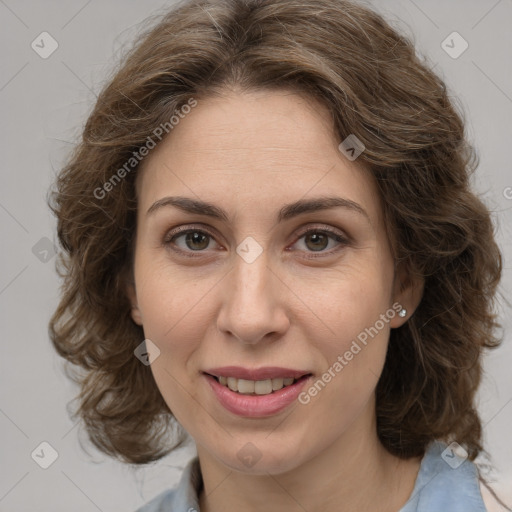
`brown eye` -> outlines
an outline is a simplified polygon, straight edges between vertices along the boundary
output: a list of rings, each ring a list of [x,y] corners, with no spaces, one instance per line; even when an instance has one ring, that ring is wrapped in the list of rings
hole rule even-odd
[[[213,235],[205,231],[198,229],[182,229],[178,231],[173,231],[167,234],[163,242],[164,245],[176,251],[192,256],[194,252],[196,253],[205,252],[206,249],[210,248],[210,242],[214,240]]]
[[[185,243],[188,248],[192,250],[202,250],[207,248],[209,244],[210,240],[210,236],[209,235],[199,231],[192,231],[185,233]]]
[[[298,250],[305,253],[305,258],[312,258],[331,255],[347,246],[350,241],[339,232],[326,227],[321,229],[310,229],[301,233],[295,245],[294,251]]]
[[[310,249],[314,251],[321,251],[325,249],[328,245],[329,241],[329,237],[323,233],[317,232],[312,232],[305,235],[305,245]]]

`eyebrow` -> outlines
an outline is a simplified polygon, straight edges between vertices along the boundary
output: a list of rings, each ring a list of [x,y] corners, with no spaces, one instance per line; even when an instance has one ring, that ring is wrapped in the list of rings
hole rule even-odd
[[[302,199],[292,203],[284,205],[280,210],[277,216],[277,222],[290,219],[305,213],[311,213],[340,207],[357,213],[364,216],[370,222],[370,218],[366,211],[357,203],[351,200],[345,198],[333,196],[334,197],[321,197],[309,199]],[[173,197],[165,197],[154,202],[147,211],[145,215],[151,215],[162,208],[172,206],[188,213],[197,214],[206,216],[227,222],[229,221],[229,216],[225,210],[211,203],[186,197],[175,196]]]

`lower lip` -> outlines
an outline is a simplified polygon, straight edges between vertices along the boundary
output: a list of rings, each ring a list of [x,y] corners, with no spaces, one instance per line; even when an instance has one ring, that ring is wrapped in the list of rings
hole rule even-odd
[[[294,402],[311,376],[304,376],[291,385],[285,387],[278,391],[275,391],[267,395],[246,395],[235,392],[225,386],[220,384],[214,377],[204,374],[214,393],[223,407],[232,413],[240,416],[254,418],[274,415],[282,411]]]

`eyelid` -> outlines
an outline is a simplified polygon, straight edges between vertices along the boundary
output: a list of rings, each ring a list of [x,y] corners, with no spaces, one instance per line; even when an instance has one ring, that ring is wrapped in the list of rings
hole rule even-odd
[[[182,233],[186,233],[190,231],[199,231],[203,232],[203,231],[213,237],[217,236],[213,232],[213,231],[204,225],[199,223],[200,224],[191,224],[179,226],[168,231],[166,233],[164,236],[164,243],[169,242],[173,238],[178,235]]]
[[[349,236],[339,229],[337,228],[322,224],[309,224],[299,231],[296,236],[299,238],[310,232],[322,232],[330,234],[334,236],[343,239],[347,244],[350,240]]]

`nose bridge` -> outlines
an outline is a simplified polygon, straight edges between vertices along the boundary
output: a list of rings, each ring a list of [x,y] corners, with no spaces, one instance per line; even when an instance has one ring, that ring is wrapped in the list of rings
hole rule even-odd
[[[268,251],[263,251],[253,261],[237,254],[233,262],[234,267],[227,277],[226,289],[218,323],[221,330],[234,336],[244,343],[256,343],[270,333],[281,332],[287,327],[288,321],[283,308],[279,303],[279,286],[269,264]]]
[[[269,306],[273,300],[272,293],[271,273],[268,263],[268,251],[264,251],[256,257],[253,261],[244,259],[239,253],[235,259],[234,268],[231,276],[232,296],[235,308],[239,308],[241,312],[247,313],[249,308],[258,309],[265,305]]]

